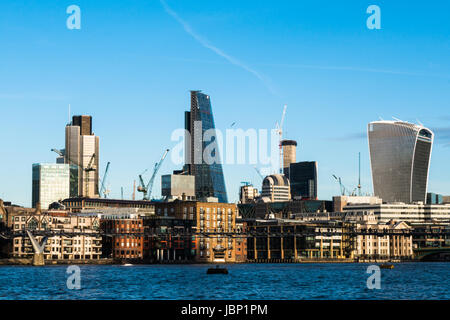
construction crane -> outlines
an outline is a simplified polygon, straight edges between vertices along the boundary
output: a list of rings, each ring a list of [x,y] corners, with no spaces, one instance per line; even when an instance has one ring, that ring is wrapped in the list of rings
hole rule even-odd
[[[107,198],[108,190],[105,189],[105,184],[106,178],[109,170],[110,164],[110,162],[108,162],[103,177],[101,184],[101,187],[99,193],[100,197],[103,193],[104,198]]]
[[[263,181],[264,179],[264,177],[260,171],[255,165],[254,168],[255,170],[261,178]]]
[[[284,105],[283,111],[280,123],[278,125],[278,121],[276,124],[276,130],[279,136],[279,164],[280,168],[279,169],[279,173],[283,173],[283,163],[282,144],[282,130],[286,113],[287,105]]]
[[[342,182],[342,179],[333,174],[332,176],[334,177],[339,184],[340,186],[340,191],[342,196],[346,195],[345,194],[347,189],[345,187]]]
[[[86,168],[82,168],[86,174],[85,185],[85,193],[88,198],[89,196],[89,188],[90,176],[90,172],[95,171],[96,171],[96,168],[93,167],[93,163],[96,156],[96,155],[94,152],[91,157],[87,167]]]
[[[151,198],[151,194],[153,186],[154,180],[158,171],[167,155],[170,149],[166,149],[164,153],[159,162],[155,164],[154,170],[152,176],[149,181],[147,185],[145,185],[142,175],[144,174],[140,174],[139,177],[140,186],[137,187],[138,192],[142,192],[143,194],[143,200],[150,200]],[[145,173],[147,170],[143,172]]]
[[[86,167],[84,167],[75,161],[74,161],[68,157],[67,158],[69,164],[72,164],[78,167],[85,172],[86,172],[85,185],[85,192],[86,196],[90,196],[89,195],[88,189],[89,191],[90,172],[95,171],[96,171],[96,168],[94,168],[93,163],[96,156],[95,152],[91,157],[89,163]],[[52,149],[50,150],[54,152],[61,156],[65,156],[63,152],[60,150],[56,149]],[[71,172],[71,180],[74,181],[75,177],[74,177]]]

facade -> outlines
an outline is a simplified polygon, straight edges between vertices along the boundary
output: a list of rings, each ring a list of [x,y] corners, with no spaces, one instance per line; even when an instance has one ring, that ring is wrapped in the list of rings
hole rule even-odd
[[[274,174],[264,178],[262,188],[261,196],[263,200],[266,199],[270,202],[279,202],[288,201],[291,199],[289,179],[285,175],[281,174]]]
[[[369,204],[371,205],[376,204],[382,204],[382,199],[378,198],[379,197],[367,196],[347,196],[343,195],[345,196],[334,196],[333,199],[333,208],[334,212],[342,212],[344,208],[348,205]]]
[[[427,193],[427,199],[426,204],[443,204],[444,200],[444,199],[443,195],[439,194],[431,193]]]
[[[425,203],[427,190],[429,166],[434,136],[433,132],[423,126],[399,121],[375,121],[368,124],[368,134],[371,163],[374,194],[388,203],[401,202],[406,203],[421,202]]]
[[[293,200],[295,201],[273,202],[267,202],[259,201],[255,203],[238,204],[239,216],[245,219],[264,219],[271,216],[280,219],[300,219],[306,215],[311,214],[333,212],[333,205],[332,201],[316,200]]]
[[[403,221],[397,222],[393,220],[386,223],[379,223],[374,215],[370,213],[358,217],[354,227],[355,227],[354,231],[361,233],[357,235],[355,240],[354,257],[358,259],[398,259],[413,258],[413,239],[410,233],[411,227]],[[377,236],[377,232],[384,233]]]
[[[290,164],[295,163],[296,161],[296,152],[297,142],[294,140],[283,140],[281,143],[283,150],[283,171],[286,176],[289,177],[289,172]]]
[[[161,262],[190,261],[195,261],[196,257],[197,243],[196,237],[192,236],[194,220],[183,219],[167,216],[150,216],[144,218],[144,227],[148,234],[145,238],[144,243],[144,259],[153,262]]]
[[[248,230],[252,232],[247,241],[248,250],[247,254],[249,261],[279,262],[288,261],[296,261],[312,259],[346,259],[351,258],[352,251],[351,243],[345,234],[345,228],[341,222],[325,221],[318,221],[311,223],[287,219],[274,219],[272,220],[259,220],[247,221],[248,225]]]
[[[70,166],[67,164],[46,164],[41,163],[32,165],[32,207],[36,208],[37,203],[40,203],[41,208],[48,209],[50,204],[54,202],[68,198],[70,193]]]
[[[139,260],[143,259],[144,253],[144,232],[143,219],[135,214],[128,215],[112,214],[108,215],[102,215],[100,222],[100,227],[103,232],[107,234],[114,234],[111,236],[103,236],[103,253],[105,257],[116,259],[134,259]]]
[[[162,196],[169,200],[177,199],[184,200],[195,200],[195,176],[189,175],[174,174],[170,175],[161,175],[161,192]]]
[[[193,236],[192,241],[194,241],[194,260],[197,262],[236,262],[236,238],[228,236],[225,233],[237,233],[236,221],[237,209],[235,204],[207,202],[187,201],[177,201],[167,202],[155,203],[156,216],[163,217],[172,217],[176,219],[187,220],[192,221],[192,230],[197,234]],[[204,233],[210,233],[210,235],[204,235]],[[223,235],[218,234],[223,232]]]
[[[259,198],[259,193],[257,189],[253,185],[247,184],[240,187],[240,194],[239,199],[240,197],[240,203],[244,203],[243,204],[247,203],[251,203],[255,201],[258,196]]]
[[[347,205],[343,210],[343,215],[362,215],[370,213],[373,213],[378,222],[387,222],[391,220],[404,221],[410,223],[439,222],[450,222],[450,204],[438,205],[411,204],[394,203],[396,204],[361,204]]]
[[[150,215],[154,214],[155,203],[150,201],[138,200],[123,200],[115,199],[95,198],[78,197],[74,198],[70,198],[64,199],[61,203],[67,210],[73,213],[79,213],[87,210],[96,211],[99,213],[104,213],[105,210],[136,209],[143,215]]]
[[[318,193],[318,167],[317,162],[313,161],[311,162],[305,162],[291,163],[289,167],[288,173],[288,177],[290,182],[291,190],[291,194],[292,198],[296,198],[317,199]]]
[[[66,134],[64,155],[66,164],[70,164],[75,166],[71,171],[71,180],[70,197],[80,196],[93,198],[99,196],[99,137],[95,136],[92,131],[92,117],[83,115],[84,116],[73,116],[72,123],[66,126]]]
[[[228,201],[220,155],[218,152],[218,146],[215,140],[215,127],[210,98],[210,96],[197,91],[191,91],[191,107],[190,111],[185,113],[185,125],[186,131],[185,144],[185,166],[184,170],[190,175],[195,176],[195,186],[196,198],[200,200],[209,197],[217,197],[221,203],[227,203]],[[207,163],[203,157],[205,149],[210,150],[211,164]],[[206,131],[213,134],[214,138],[204,142],[204,135]]]
[[[57,235],[48,238],[44,249],[44,260],[99,260],[102,254],[102,240],[99,234],[99,221],[98,217],[90,217],[70,216],[64,211],[47,211],[42,212],[38,209],[32,210],[24,208],[12,207],[7,207],[8,214],[7,219],[7,228],[15,232],[22,232],[26,230],[35,231],[54,231],[57,233],[71,233],[71,236]],[[34,251],[29,237],[22,237],[18,236],[13,238],[2,250],[3,256],[14,258],[32,258]],[[43,236],[35,236],[39,243],[43,240]]]

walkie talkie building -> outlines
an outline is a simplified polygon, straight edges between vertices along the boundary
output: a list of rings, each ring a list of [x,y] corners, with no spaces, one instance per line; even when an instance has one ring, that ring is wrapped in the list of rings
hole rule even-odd
[[[423,126],[400,121],[375,121],[368,124],[368,134],[371,163],[374,194],[379,197],[385,202],[389,203],[398,202],[408,203],[417,202],[426,202],[426,197],[428,181],[428,174],[434,136],[433,132]]]

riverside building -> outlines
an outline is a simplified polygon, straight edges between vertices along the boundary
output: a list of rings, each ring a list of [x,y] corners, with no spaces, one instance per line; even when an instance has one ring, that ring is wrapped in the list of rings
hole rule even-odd
[[[387,204],[383,203],[379,204],[355,204],[344,206],[342,214],[345,215],[363,215],[369,213],[373,213],[378,222],[387,222],[391,220],[419,223],[426,222],[450,222],[450,204],[438,205],[416,204],[394,203]]]
[[[192,235],[193,247],[193,259],[197,262],[236,262],[236,237],[226,236],[227,233],[237,233],[236,221],[237,209],[235,204],[215,202],[183,201],[176,200],[172,202],[167,202],[155,203],[156,216],[161,217],[172,217],[176,219],[190,221],[191,228],[194,234]],[[238,245],[242,248],[243,244]]]

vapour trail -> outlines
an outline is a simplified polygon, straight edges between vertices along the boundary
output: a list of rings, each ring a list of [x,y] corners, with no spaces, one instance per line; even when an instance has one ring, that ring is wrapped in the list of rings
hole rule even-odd
[[[212,51],[218,55],[225,59],[230,63],[239,67],[243,69],[257,77],[267,88],[272,94],[275,94],[275,91],[270,82],[267,78],[258,72],[237,59],[229,55],[222,50],[213,45],[203,37],[196,33],[190,25],[182,19],[181,19],[177,13],[170,8],[164,0],[159,0],[167,13],[175,19],[178,23],[182,25],[185,31],[204,47]]]

